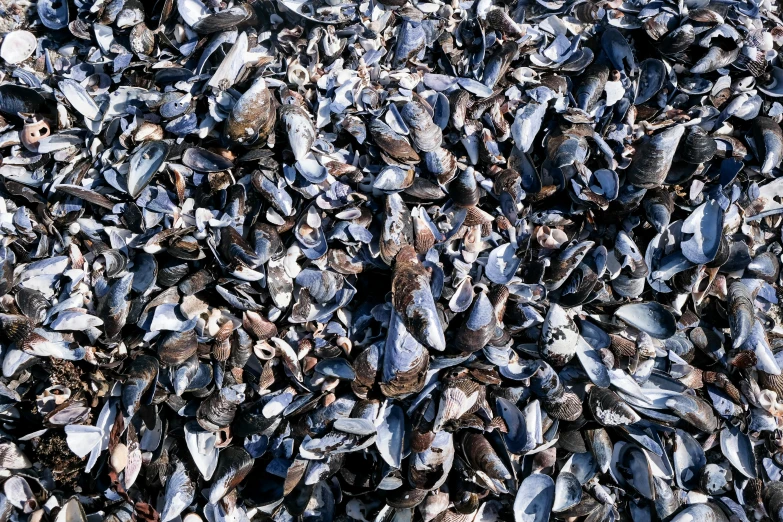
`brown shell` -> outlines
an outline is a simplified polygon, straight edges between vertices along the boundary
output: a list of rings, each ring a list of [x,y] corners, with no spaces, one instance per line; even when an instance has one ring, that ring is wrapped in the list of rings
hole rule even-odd
[[[435,237],[431,230],[427,227],[417,227],[414,220],[414,241],[415,249],[418,254],[424,254],[434,246],[435,242]]]
[[[274,370],[278,363],[278,359],[270,359],[265,362],[260,376],[258,385],[261,390],[266,389],[273,385],[275,381],[275,374]]]
[[[407,140],[393,130],[384,122],[376,118],[370,123],[369,130],[376,144],[387,154],[394,159],[406,163],[417,163],[421,160],[419,156]]]
[[[491,225],[493,217],[475,206],[467,207],[467,214],[462,226],[469,227],[478,225],[482,225],[482,234],[484,231],[484,225]],[[488,232],[486,235],[490,235]]]
[[[433,522],[469,522],[473,520],[476,514],[473,512],[465,514],[456,512],[451,510],[448,510],[441,513],[433,519]]]
[[[502,322],[505,313],[506,305],[510,292],[508,286],[501,284],[493,286],[488,295],[488,297],[494,308],[496,315],[496,319],[498,323]]]
[[[178,288],[182,294],[186,296],[193,295],[205,289],[216,280],[209,271],[205,269],[201,269],[180,282]]]
[[[499,195],[505,191],[515,199],[517,195],[516,190],[517,181],[520,177],[520,175],[516,170],[509,168],[510,169],[505,169],[499,172],[495,177],[493,185],[493,191],[495,195]]]
[[[368,392],[374,385],[377,377],[378,367],[380,363],[378,350],[374,347],[370,346],[359,354],[354,361],[353,365],[356,375],[356,379],[351,382],[352,390],[361,398],[366,398]]]
[[[470,104],[470,95],[466,90],[459,89],[449,95],[449,100],[452,111],[451,113],[450,122],[455,129],[460,130],[464,125],[468,108]]]
[[[200,426],[208,431],[215,432],[230,425],[233,421],[237,409],[237,405],[227,400],[222,393],[218,392],[211,395],[201,403],[197,411],[197,420]]]
[[[478,401],[480,384],[472,379],[466,378],[461,378],[448,382],[441,395],[438,412],[442,424],[452,420],[458,419],[463,415],[470,412]]]
[[[566,421],[573,421],[579,418],[582,413],[582,403],[578,396],[571,392],[566,392],[556,398],[542,398],[541,403],[545,411],[553,418]]]
[[[243,315],[243,327],[252,334],[255,339],[263,341],[277,336],[278,332],[276,325],[264,317],[263,315],[253,311],[246,311]]]
[[[162,336],[158,348],[158,354],[162,363],[169,365],[177,365],[182,363],[197,353],[198,341],[195,330],[191,330],[186,332],[168,332]]]
[[[588,400],[589,407],[595,419],[601,424],[605,426],[614,426],[632,424],[640,419],[639,415],[633,410],[614,392],[606,388],[602,388],[595,386],[590,389]]]
[[[481,471],[485,473],[490,477],[497,480],[504,480],[512,478],[511,474],[486,438],[481,434],[470,432],[466,432],[462,437],[461,445],[468,464],[475,470]]]
[[[429,366],[429,355],[426,349],[422,348],[419,359],[416,364],[406,371],[397,371],[392,379],[386,382],[380,382],[379,385],[382,392],[386,397],[396,397],[403,396],[421,391],[424,387],[427,375],[427,370]]]
[[[262,141],[266,139],[274,128],[276,121],[276,112],[274,102],[267,86],[259,81],[259,83],[254,84],[242,95],[234,106],[225,125],[225,135],[227,139],[237,142],[256,141]]]
[[[701,389],[704,383],[702,370],[694,367],[691,372],[684,376],[678,379],[681,383],[688,387],[692,389]]]
[[[421,431],[414,429],[411,434],[411,450],[415,452],[422,452],[429,449],[435,437],[435,433],[432,431]]]
[[[779,397],[783,397],[783,374],[777,375],[770,374],[759,370],[758,373],[758,380],[759,386],[763,389],[774,391]]]
[[[637,349],[636,344],[633,340],[628,339],[619,335],[610,334],[610,339],[611,341],[610,348],[615,357],[631,357],[635,355]]]
[[[212,350],[212,355],[216,361],[221,362],[226,361],[229,357],[231,353],[231,343],[229,338],[225,338],[221,340],[216,339],[213,345]]]

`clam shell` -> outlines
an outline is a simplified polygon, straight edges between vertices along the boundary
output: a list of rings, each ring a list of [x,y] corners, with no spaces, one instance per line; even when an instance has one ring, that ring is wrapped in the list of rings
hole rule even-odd
[[[0,58],[11,64],[16,64],[22,62],[31,56],[35,51],[37,47],[37,41],[35,36],[29,31],[13,31],[5,35],[0,46]]]

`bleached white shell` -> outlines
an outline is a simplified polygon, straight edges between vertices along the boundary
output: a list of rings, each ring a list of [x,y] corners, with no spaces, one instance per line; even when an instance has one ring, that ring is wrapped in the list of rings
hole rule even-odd
[[[0,56],[6,63],[13,64],[17,64],[27,59],[35,52],[37,45],[36,37],[32,33],[23,30],[19,30],[8,33],[3,40],[0,46]]]

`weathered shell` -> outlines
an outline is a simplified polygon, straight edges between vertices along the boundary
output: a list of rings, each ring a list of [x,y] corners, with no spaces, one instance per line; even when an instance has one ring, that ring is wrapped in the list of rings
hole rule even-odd
[[[444,335],[432,295],[429,282],[429,275],[418,259],[412,246],[407,245],[402,247],[396,257],[392,286],[392,299],[395,309],[400,315],[407,329],[415,339],[425,346],[434,350],[443,351],[446,346]]]
[[[442,131],[433,121],[431,116],[425,109],[421,103],[414,101],[405,104],[399,113],[410,128],[413,144],[420,150],[424,152],[431,152],[440,148],[442,141]]]
[[[573,320],[562,307],[553,303],[550,307],[541,330],[541,337],[539,343],[539,352],[546,361],[557,367],[563,366],[573,358],[577,350],[577,340],[579,335],[577,327]]]
[[[298,161],[304,159],[312,146],[316,136],[314,127],[307,112],[302,108],[297,105],[282,105],[279,110],[280,114],[279,118],[282,126],[287,135],[289,143],[295,159]]]
[[[165,364],[174,365],[180,364],[195,354],[198,347],[198,341],[194,330],[189,330],[184,332],[171,331],[164,334],[158,346],[158,352],[161,362]]]
[[[466,433],[463,437],[461,441],[462,450],[469,465],[474,469],[482,472],[491,478],[497,480],[507,480],[512,478],[512,474],[484,436],[474,433]]]
[[[388,265],[391,265],[398,254],[406,246],[414,245],[413,225],[410,211],[402,199],[398,194],[389,194],[386,200],[386,211],[384,224],[380,240],[380,252],[382,260]]]
[[[729,286],[728,297],[728,303],[729,321],[731,330],[733,347],[738,348],[743,344],[750,334],[754,321],[754,312],[753,299],[747,287],[740,281],[735,281]]]
[[[41,2],[37,2],[36,6],[38,15],[43,25],[50,29],[55,30],[63,29],[68,25],[69,13],[68,4],[54,0],[44,0]]]
[[[13,31],[5,35],[0,46],[0,58],[11,64],[16,64],[22,62],[32,55],[35,51],[37,46],[37,41],[34,35],[27,31]]]
[[[142,403],[149,404],[154,394],[159,372],[159,365],[157,359],[150,356],[142,355],[133,360],[128,369],[128,376],[122,387],[122,402],[126,412],[130,417],[137,410]]]
[[[640,420],[639,415],[615,393],[608,389],[595,386],[590,390],[588,402],[591,411],[596,420],[604,426],[612,426],[632,424]]]
[[[276,113],[274,109],[271,94],[263,77],[257,79],[242,95],[234,105],[225,124],[225,134],[226,138],[238,143],[247,143],[265,140],[273,129],[276,122]]]

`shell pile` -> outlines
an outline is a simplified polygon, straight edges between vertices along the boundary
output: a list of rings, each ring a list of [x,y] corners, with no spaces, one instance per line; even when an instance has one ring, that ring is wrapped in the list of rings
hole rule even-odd
[[[32,3],[1,0],[0,37],[0,522],[352,522],[523,522],[566,521],[783,522],[783,314],[780,301],[783,209],[783,21],[776,0],[359,0],[38,0]]]

